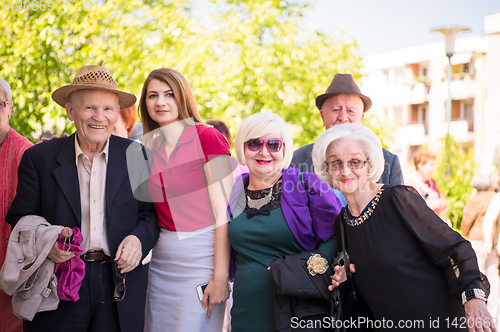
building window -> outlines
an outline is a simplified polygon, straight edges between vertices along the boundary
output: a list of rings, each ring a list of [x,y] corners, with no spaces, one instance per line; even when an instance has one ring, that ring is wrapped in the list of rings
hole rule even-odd
[[[409,105],[409,109],[408,124],[421,124],[423,125],[425,130],[425,134],[428,135],[429,131],[427,118],[428,103],[422,103],[424,104],[419,104]]]
[[[453,121],[466,120],[468,124],[468,132],[474,132],[474,99],[467,99],[463,100],[452,100],[452,113],[451,120]]]
[[[466,100],[464,104],[464,117],[465,119],[468,123],[468,131],[470,132],[474,132],[474,105],[473,100]]]

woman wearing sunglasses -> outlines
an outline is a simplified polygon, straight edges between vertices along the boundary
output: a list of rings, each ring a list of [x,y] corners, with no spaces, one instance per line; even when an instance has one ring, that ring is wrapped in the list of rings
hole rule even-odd
[[[154,161],[152,165],[148,182],[148,192],[156,207],[160,232],[159,240],[153,250],[150,266],[147,298],[145,331],[221,332],[226,299],[229,295],[228,282],[230,247],[227,235],[227,202],[232,188],[232,169],[227,140],[214,128],[206,125],[202,122],[193,93],[186,79],[178,71],[162,68],[151,72],[144,83],[139,106],[144,131],[143,142],[153,151]],[[197,286],[208,284],[204,290],[202,301],[198,300]]]
[[[352,263],[350,267],[355,285],[368,304],[374,316],[371,325],[363,323],[362,329],[368,326],[384,326],[379,330],[404,329],[426,331],[497,331],[486,306],[486,283],[479,272],[476,256],[469,242],[445,223],[429,207],[412,186],[376,184],[384,169],[384,160],[380,141],[371,130],[360,124],[341,124],[323,132],[315,142],[312,156],[315,172],[321,180],[342,192],[348,203],[336,220],[337,232],[341,232],[340,225],[344,225],[346,248]],[[330,290],[345,278],[345,269],[337,266]]]
[[[330,263],[338,249],[337,242],[333,236],[334,230],[334,219],[342,206],[332,191],[312,173],[302,173],[297,169],[289,167],[293,152],[293,140],[284,120],[275,114],[265,113],[257,113],[244,120],[236,135],[235,146],[237,157],[240,164],[248,166],[249,174],[243,174],[241,181],[236,181],[231,201],[231,218],[228,234],[231,244],[236,253],[232,262],[236,268],[234,278],[232,318],[231,323],[233,331],[244,332],[275,332],[275,322],[273,300],[273,279],[268,268],[273,259],[307,250],[320,249],[327,254]]]

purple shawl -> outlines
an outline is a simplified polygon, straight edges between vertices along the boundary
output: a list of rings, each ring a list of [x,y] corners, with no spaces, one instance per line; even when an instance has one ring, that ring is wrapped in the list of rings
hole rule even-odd
[[[335,234],[335,228],[334,221],[336,217],[340,212],[342,205],[336,196],[325,183],[321,182],[317,176],[311,173],[305,172],[303,174],[304,188],[298,177],[300,170],[295,168],[290,167],[283,170],[282,183],[281,206],[285,219],[293,235],[304,250],[312,250]],[[239,196],[242,190],[248,185],[249,179],[249,173],[242,174],[242,179],[235,182],[228,209],[229,215],[234,210]],[[236,267],[232,259],[231,273],[234,277],[233,270]]]

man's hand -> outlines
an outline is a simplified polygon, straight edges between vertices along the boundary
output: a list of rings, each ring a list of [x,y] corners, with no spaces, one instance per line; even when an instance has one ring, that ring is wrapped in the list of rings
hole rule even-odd
[[[123,239],[118,248],[116,255],[115,260],[119,269],[121,269],[120,273],[126,273],[132,271],[140,262],[142,255],[142,245],[139,239],[134,235],[129,235]]]
[[[57,240],[53,247],[49,253],[47,257],[51,260],[56,263],[62,263],[67,261],[76,255],[72,252],[67,252],[59,248],[58,245]]]

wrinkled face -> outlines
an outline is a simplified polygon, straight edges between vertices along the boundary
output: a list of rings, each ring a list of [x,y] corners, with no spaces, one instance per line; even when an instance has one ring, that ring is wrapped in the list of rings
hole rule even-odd
[[[9,126],[9,117],[11,116],[12,108],[12,102],[8,101],[7,97],[4,92],[0,92],[0,133],[6,130]],[[7,102],[5,103],[2,102]]]
[[[341,191],[344,195],[356,192],[360,190],[366,186],[370,180],[367,178],[368,168],[367,157],[364,152],[360,143],[356,141],[340,140],[335,140],[329,146],[326,155],[326,161],[328,165],[328,171],[333,187]],[[353,167],[351,169],[348,164],[349,162]]]
[[[251,175],[260,177],[260,178],[268,176],[270,177],[274,176],[277,172],[281,172],[284,158],[284,144],[278,152],[273,152],[269,151],[267,144],[263,144],[261,149],[257,151],[252,151],[247,148],[247,143],[245,143],[244,149],[245,153],[246,163],[249,169]],[[264,141],[275,138],[282,138],[278,133],[271,133],[260,137],[259,138]]]
[[[173,91],[169,85],[157,79],[153,79],[148,85],[146,95],[146,104],[149,116],[161,126],[164,126],[179,120],[179,114],[177,105],[175,101]]]
[[[335,125],[346,123],[360,123],[364,117],[363,108],[364,110],[364,104],[359,96],[352,94],[340,94],[327,98],[323,103],[320,112],[326,130]]]
[[[114,127],[117,121],[120,108],[118,96],[114,93],[100,90],[82,90],[71,93],[70,100],[66,105],[66,111],[69,120],[74,121],[78,136],[79,143],[83,150],[89,147],[101,146],[106,142],[111,135]]]
[[[114,127],[113,132],[114,135],[126,138],[128,137],[128,132],[126,127],[125,122],[123,118],[119,112],[118,114],[118,119]]]
[[[432,178],[433,174],[436,169],[436,163],[435,159],[430,159],[425,163],[420,163],[417,168],[418,171],[422,176],[423,181],[430,181]]]

